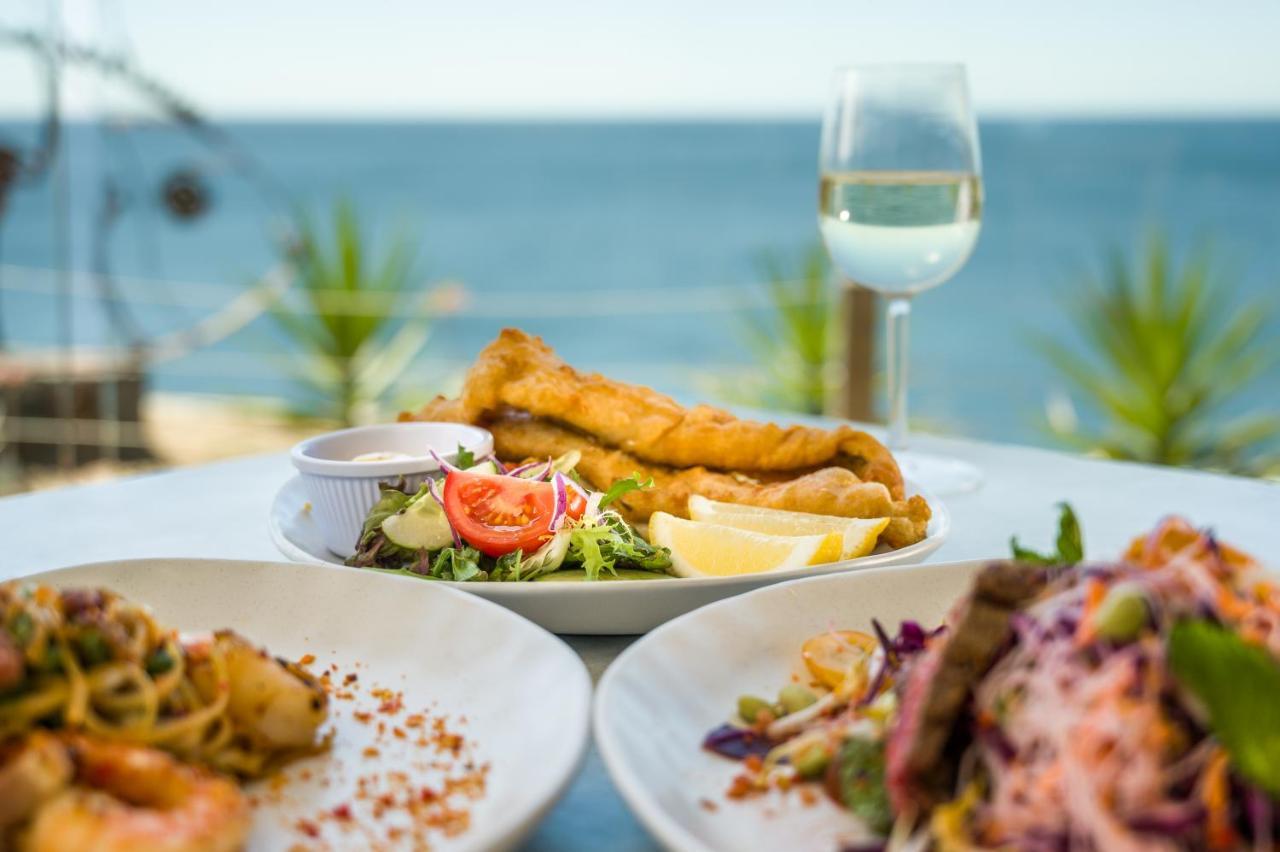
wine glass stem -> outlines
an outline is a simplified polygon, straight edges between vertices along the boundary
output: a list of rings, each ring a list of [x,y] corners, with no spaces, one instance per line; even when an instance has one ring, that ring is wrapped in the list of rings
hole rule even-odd
[[[887,360],[889,412],[888,447],[895,452],[907,449],[908,441],[908,415],[907,398],[908,380],[910,297],[897,296],[889,298],[887,308]]]

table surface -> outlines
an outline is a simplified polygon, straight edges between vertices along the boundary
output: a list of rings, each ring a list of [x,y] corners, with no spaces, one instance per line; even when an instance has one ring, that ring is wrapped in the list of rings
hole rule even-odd
[[[1163,515],[1177,512],[1264,559],[1280,550],[1280,485],[1189,471],[1100,461],[1035,449],[934,437],[919,437],[917,449],[971,461],[984,471],[986,482],[978,492],[945,499],[953,517],[950,538],[928,561],[950,561],[1006,555],[1010,535],[1016,534],[1031,547],[1047,546],[1052,538],[1058,501],[1071,501],[1081,519],[1089,556],[1102,559],[1118,553],[1131,537],[1151,527]],[[286,453],[245,458],[126,479],[0,499],[0,580],[78,563],[136,557],[190,556],[270,560],[282,559],[271,543],[267,527],[268,509],[277,490],[293,474]],[[526,844],[528,850],[644,850],[656,848],[613,789],[594,746],[570,790]],[[564,637],[586,662],[594,681],[633,637]]]

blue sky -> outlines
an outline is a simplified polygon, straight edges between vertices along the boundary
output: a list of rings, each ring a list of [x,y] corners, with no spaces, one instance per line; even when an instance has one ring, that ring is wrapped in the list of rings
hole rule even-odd
[[[226,117],[438,117],[817,116],[833,66],[856,61],[946,59],[969,63],[976,104],[985,114],[1280,114],[1280,1],[1126,0],[1061,2],[796,0],[647,0],[643,2],[544,0],[326,2],[322,0],[229,0],[197,4],[156,0],[61,0],[61,15],[70,33],[131,50],[135,59],[214,113]],[[8,56],[0,61],[0,114],[22,113],[33,103],[28,65]],[[47,16],[50,0],[5,0],[0,23],[28,22]],[[71,109],[91,112],[103,94],[93,83],[71,83]]]

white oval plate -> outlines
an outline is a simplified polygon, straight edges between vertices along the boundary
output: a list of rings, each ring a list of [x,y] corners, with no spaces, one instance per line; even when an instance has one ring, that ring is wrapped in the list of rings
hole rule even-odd
[[[914,564],[922,561],[942,544],[950,529],[950,517],[943,502],[908,482],[908,492],[922,494],[934,511],[924,540],[907,547],[825,565],[734,577],[611,581],[596,583],[548,582],[436,583],[460,588],[499,603],[557,634],[641,634],[668,620],[716,600],[767,585],[801,577],[830,574],[876,566]],[[342,561],[327,549],[318,522],[308,508],[307,496],[297,476],[284,485],[273,500],[269,520],[271,538],[280,551],[294,561],[341,567]]]
[[[638,818],[666,849],[686,851],[765,849],[827,852],[867,836],[855,818],[823,795],[807,806],[795,792],[739,801],[727,800],[725,793],[740,764],[701,750],[704,735],[730,718],[741,694],[774,695],[796,668],[804,639],[834,627],[869,631],[873,617],[892,630],[901,619],[913,618],[928,626],[939,623],[985,561],[923,565],[906,570],[873,570],[802,580],[769,587],[711,605],[670,622],[636,642],[615,660],[598,684],[592,730],[613,782]]]
[[[532,830],[565,789],[583,757],[589,733],[590,679],[579,657],[561,641],[501,607],[448,588],[394,576],[283,563],[196,559],[147,559],[82,565],[24,578],[59,585],[101,585],[151,607],[160,622],[187,632],[231,627],[284,659],[314,655],[316,673],[334,663],[340,673],[358,672],[354,700],[332,699],[330,716],[337,732],[330,752],[289,766],[279,796],[267,794],[272,782],[250,785],[247,792],[260,797],[249,845],[250,849],[283,849],[316,843],[297,831],[296,822],[352,799],[359,776],[404,771],[414,786],[441,784],[441,771],[428,766],[435,754],[388,735],[412,713],[449,716],[448,725],[473,745],[476,761],[490,763],[485,794],[470,806],[471,828],[452,839],[436,832],[428,836],[433,849],[510,849]],[[370,842],[356,830],[344,833],[333,823],[323,823],[328,848],[355,848]],[[404,692],[404,714],[379,715],[378,699],[368,694],[376,686]],[[371,822],[375,839],[386,845],[387,822]],[[362,723],[352,714],[373,711],[374,723]],[[377,720],[385,721],[388,733],[374,740]],[[380,755],[366,758],[364,748],[380,745]]]

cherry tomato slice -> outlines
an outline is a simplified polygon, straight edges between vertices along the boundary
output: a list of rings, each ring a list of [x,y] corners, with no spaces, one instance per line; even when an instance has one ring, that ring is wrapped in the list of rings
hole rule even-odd
[[[811,675],[819,682],[831,689],[838,689],[848,678],[857,678],[859,683],[867,679],[869,663],[879,644],[875,637],[858,631],[846,630],[828,632],[816,635],[805,642],[802,648],[802,658]]]
[[[551,536],[550,528],[555,508],[555,488],[551,482],[540,482],[509,476],[451,470],[446,476],[443,493],[445,513],[453,527],[465,541],[486,555],[499,557],[516,550],[529,554],[541,547]],[[568,513],[569,517],[580,518],[585,510],[586,501],[579,491],[570,486]]]

